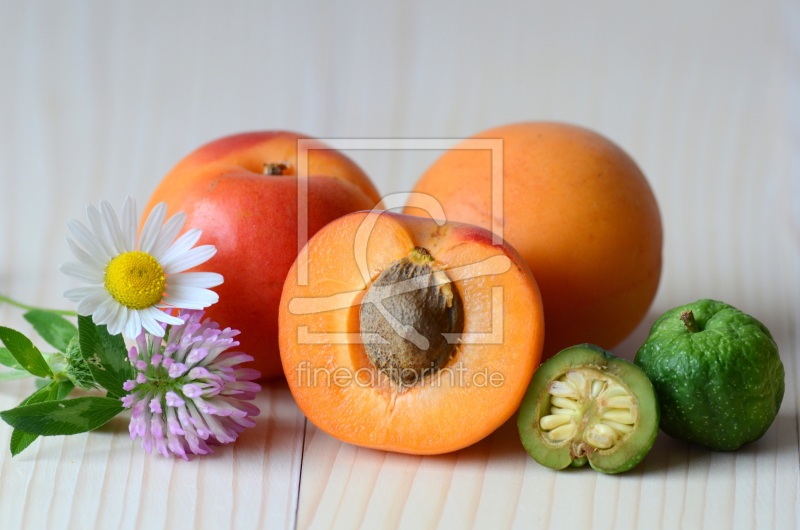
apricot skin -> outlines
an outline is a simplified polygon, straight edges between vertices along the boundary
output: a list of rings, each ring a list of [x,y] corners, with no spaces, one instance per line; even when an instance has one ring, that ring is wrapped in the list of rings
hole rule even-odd
[[[633,330],[645,315],[657,291],[662,267],[662,225],[656,200],[644,176],[633,160],[611,141],[585,128],[553,122],[529,122],[502,126],[482,132],[472,138],[503,138],[503,236],[527,262],[540,288],[545,308],[546,335],[543,359],[548,358],[566,347],[581,343],[594,343],[605,349],[612,349]],[[464,222],[491,229],[491,152],[478,150],[450,150],[438,159],[421,177],[413,191],[434,196],[441,204],[448,220]],[[412,198],[403,213],[426,216]]]
[[[295,277],[296,261],[285,282],[279,317],[281,355],[289,387],[300,409],[318,428],[343,441],[370,448],[414,454],[438,454],[458,450],[486,437],[515,413],[539,362],[544,336],[543,310],[537,285],[521,257],[506,242],[494,246],[492,233],[475,226],[449,222],[440,227],[430,219],[391,213],[381,214],[365,248],[355,243],[354,235],[369,214],[361,211],[335,220],[316,234],[297,258],[308,262],[309,284],[300,286]],[[417,246],[429,250],[437,266],[448,273],[463,302],[465,333],[500,333],[499,342],[483,339],[459,343],[436,384],[430,380],[399,392],[369,362],[362,344],[325,339],[337,334],[359,335],[359,305],[366,290],[382,271]],[[365,251],[369,277],[365,282],[353,256]],[[500,385],[486,385],[481,373],[503,377]],[[352,377],[342,385],[336,374]],[[506,264],[500,271],[489,266],[498,262]],[[496,305],[493,297],[499,292],[503,305]],[[465,266],[479,273],[461,274]],[[352,380],[363,375],[367,378],[359,384]],[[336,299],[337,309],[326,303]]]
[[[265,379],[283,375],[278,349],[277,325],[279,300],[285,278],[298,252],[297,205],[297,140],[306,136],[284,131],[265,131],[228,136],[203,146],[186,157],[163,179],[148,202],[143,219],[156,204],[163,201],[168,204],[168,216],[182,211],[188,215],[184,230],[199,228],[204,232],[198,244],[214,244],[218,252],[210,261],[192,270],[218,272],[224,276],[224,283],[214,289],[220,296],[220,301],[207,309],[207,315],[224,327],[231,327],[242,332],[236,339],[242,343],[237,349],[255,357],[251,367],[259,370]],[[329,149],[309,151],[308,208],[308,237],[336,218],[355,211],[372,208],[380,199],[376,190],[362,170],[342,153]],[[262,175],[264,163],[288,163],[288,176]]]

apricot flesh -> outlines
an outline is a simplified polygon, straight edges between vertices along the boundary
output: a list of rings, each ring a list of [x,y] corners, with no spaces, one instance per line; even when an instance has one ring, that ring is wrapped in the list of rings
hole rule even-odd
[[[657,203],[648,182],[633,160],[613,142],[585,128],[560,123],[531,122],[506,125],[485,131],[472,137],[503,139],[503,209],[497,213],[492,211],[492,153],[488,150],[449,150],[421,176],[413,191],[432,196],[440,202],[448,221],[468,222],[491,230],[493,221],[502,223],[502,235],[519,253],[529,266],[541,290],[547,330],[544,349],[544,359],[573,344],[594,343],[605,349],[612,349],[633,330],[645,315],[657,291],[662,267],[662,226]],[[421,200],[412,196],[403,213],[427,216],[418,206]]]
[[[438,454],[463,448],[484,438],[514,414],[539,363],[544,333],[541,300],[536,283],[521,257],[508,244],[492,245],[492,233],[478,227],[459,223],[436,224],[433,220],[399,214],[356,212],[330,223],[311,239],[288,274],[280,304],[279,329],[281,356],[289,387],[300,409],[320,429],[344,441],[366,447],[415,454]],[[445,336],[456,345],[444,364],[413,383],[399,385],[374,366],[366,353],[360,322],[360,305],[371,285],[382,272],[418,246],[428,250],[437,269],[447,274],[447,284],[456,290],[463,306],[463,334]],[[298,273],[299,263],[308,263],[308,276],[305,284]],[[365,238],[363,226],[372,226]]]
[[[184,231],[194,228],[204,231],[198,244],[214,244],[218,254],[194,270],[218,272],[224,276],[224,283],[214,289],[220,296],[219,302],[207,308],[207,315],[224,327],[241,330],[239,350],[256,358],[249,366],[260,371],[264,379],[283,376],[278,347],[278,307],[285,277],[298,253],[298,157],[297,146],[300,139],[312,140],[305,136],[287,131],[263,131],[229,136],[204,145],[180,161],[160,183],[147,204],[143,218],[159,202],[167,202],[169,215],[182,211],[187,215]],[[306,200],[308,237],[334,219],[351,212],[373,208],[380,199],[377,191],[362,170],[343,154],[315,141],[315,148],[308,152],[308,184]]]

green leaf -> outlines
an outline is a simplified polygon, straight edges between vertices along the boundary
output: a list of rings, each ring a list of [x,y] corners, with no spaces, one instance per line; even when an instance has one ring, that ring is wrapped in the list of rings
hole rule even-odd
[[[82,397],[73,399],[56,401],[49,401],[21,406],[0,413],[0,417],[15,428],[29,433],[47,436],[76,434],[89,431],[100,427],[123,410],[122,404],[119,399],[104,397]]]
[[[16,370],[24,370],[7,348],[0,347],[0,364],[7,366]]]
[[[99,387],[93,376],[88,362],[83,358],[79,338],[78,335],[71,340],[66,352],[67,365],[64,373],[75,385],[85,390],[91,390]]]
[[[6,381],[10,381],[24,378],[28,377],[32,377],[32,375],[26,371],[20,370],[15,370],[11,371],[4,371],[0,372],[0,382]]]
[[[0,326],[0,338],[6,347],[19,364],[26,370],[32,374],[40,377],[53,378],[54,374],[40,352],[27,337],[12,329]]]
[[[58,386],[56,390],[56,395],[55,399],[62,400],[66,398],[71,392],[75,388],[75,384],[67,380],[63,380],[58,382]]]
[[[20,406],[55,400],[62,399],[71,392],[75,385],[70,380],[61,380],[59,381],[51,381],[45,386],[36,391],[20,403]]]
[[[131,378],[132,372],[128,357],[128,351],[121,333],[113,336],[108,334],[106,325],[103,325],[96,328],[105,352],[107,356],[102,360],[105,366],[111,368],[114,372],[118,374],[119,379],[122,383]]]
[[[32,404],[42,402],[52,398],[48,397],[55,394],[54,390],[58,382],[50,380],[47,385],[40,388],[23,400],[20,405]]]
[[[20,453],[38,438],[37,434],[28,433],[18,429],[14,429],[11,436],[10,449],[12,457]]]
[[[91,317],[79,316],[79,336],[82,356],[88,365],[95,381],[108,391],[108,395],[115,397],[121,397],[127,394],[122,387],[123,383],[131,377],[131,367],[127,358],[127,351],[122,335],[109,336],[105,325],[97,326],[92,322]]]
[[[49,379],[47,379],[37,378],[34,383],[37,388],[40,389],[48,385],[53,381]]]
[[[20,406],[24,405],[37,403],[57,398],[53,397],[57,395],[56,390],[58,383],[57,381],[50,380],[47,385],[40,388],[23,400],[20,404]]]
[[[52,381],[48,384],[35,392],[23,401],[19,406],[29,405],[46,401],[63,399],[74,389],[74,385],[71,381],[66,380],[62,381]],[[16,456],[38,438],[38,434],[34,434],[15,429],[12,433],[10,444],[10,448],[12,456]]]
[[[66,353],[66,349],[72,337],[76,336],[78,332],[76,326],[62,316],[47,311],[39,310],[32,310],[27,312],[22,316],[31,324],[39,335],[48,343],[60,351]]]

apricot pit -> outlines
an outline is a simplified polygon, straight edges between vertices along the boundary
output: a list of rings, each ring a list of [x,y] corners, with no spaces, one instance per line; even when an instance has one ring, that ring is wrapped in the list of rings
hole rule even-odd
[[[455,344],[446,341],[444,333],[461,333],[463,329],[463,308],[459,293],[443,270],[439,269],[429,251],[422,247],[416,247],[407,256],[395,261],[379,275],[367,291],[360,310],[360,325],[366,354],[372,364],[398,386],[409,386],[419,382],[425,375],[436,371],[449,360],[455,348]]]

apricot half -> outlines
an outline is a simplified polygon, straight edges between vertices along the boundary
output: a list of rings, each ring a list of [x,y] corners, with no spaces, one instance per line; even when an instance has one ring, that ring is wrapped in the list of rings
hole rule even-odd
[[[538,287],[526,264],[509,244],[492,245],[493,233],[474,226],[391,213],[357,212],[333,221],[317,233],[304,248],[287,276],[280,304],[279,335],[281,357],[288,384],[300,409],[317,427],[344,441],[367,447],[414,454],[436,454],[464,448],[491,433],[517,410],[540,358],[544,334],[543,313]]]
[[[662,225],[657,203],[648,182],[633,160],[609,139],[584,128],[560,123],[531,122],[501,126],[475,135],[472,139],[502,139],[502,207],[498,208],[492,172],[499,159],[488,149],[456,147],[443,155],[421,177],[413,191],[432,196],[441,203],[447,220],[470,223],[489,229],[499,225],[503,236],[527,262],[540,288],[544,304],[547,332],[543,357],[548,358],[566,347],[581,343],[594,343],[605,349],[612,349],[634,329],[645,315],[657,291],[662,265]],[[418,207],[421,198],[413,196],[403,213],[425,215]]]

